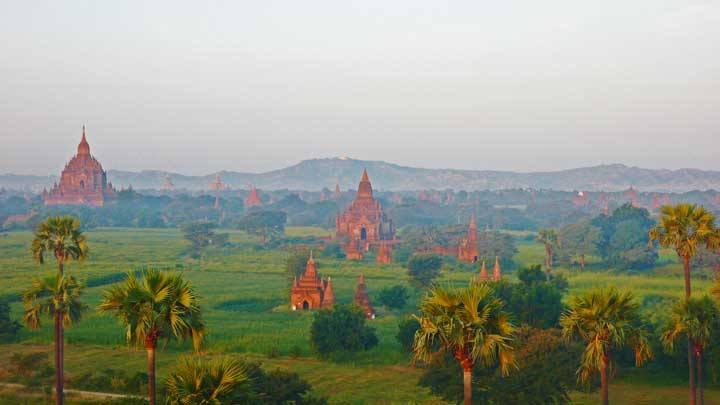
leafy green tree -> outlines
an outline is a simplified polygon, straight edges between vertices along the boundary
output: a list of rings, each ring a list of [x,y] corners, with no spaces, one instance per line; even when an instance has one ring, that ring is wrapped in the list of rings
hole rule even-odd
[[[491,263],[499,256],[501,264],[504,268],[512,267],[514,263],[512,259],[517,252],[517,249],[514,244],[513,239],[510,235],[494,231],[486,231],[481,233],[478,243],[479,262],[484,261]]]
[[[310,332],[310,342],[313,350],[324,358],[345,353],[354,353],[368,350],[377,345],[378,341],[374,328],[368,326],[365,314],[358,306],[337,305],[332,309],[323,309],[315,313]]]
[[[716,333],[718,319],[720,315],[716,306],[709,296],[705,295],[700,298],[687,297],[673,307],[670,319],[663,329],[661,340],[667,351],[672,351],[676,340],[682,336],[686,337],[692,344],[691,348],[695,359],[697,369],[696,382],[696,398],[700,404],[704,404],[703,383],[703,365],[704,353],[712,341],[712,337]]]
[[[128,273],[125,281],[114,285],[103,292],[103,298],[98,310],[113,314],[126,328],[127,341],[143,345],[148,354],[148,385],[150,404],[154,405],[156,400],[155,377],[155,352],[159,339],[166,338],[166,343],[173,339],[192,339],[194,349],[198,350],[207,332],[197,301],[197,295],[188,281],[181,275],[151,269],[143,272],[139,281],[133,273]]]
[[[557,247],[558,238],[557,232],[553,229],[539,229],[536,241],[543,244],[546,254],[545,261],[546,277],[549,282],[552,270],[554,249]]]
[[[184,225],[181,229],[185,239],[189,241],[193,252],[198,252],[203,248],[212,245],[218,246],[227,242],[228,234],[216,234],[214,230],[217,226],[217,224],[210,222],[195,222]]]
[[[720,232],[714,227],[715,216],[703,207],[689,204],[678,204],[674,206],[662,206],[660,222],[649,231],[650,244],[657,240],[662,247],[671,247],[675,250],[683,265],[685,281],[685,297],[691,297],[691,281],[690,277],[691,271],[690,263],[691,259],[697,252],[698,246],[703,245],[709,249],[717,249],[720,245]],[[692,404],[696,404],[696,386],[694,356],[692,352],[692,342],[688,337],[688,357],[690,400]]]
[[[88,248],[85,237],[80,228],[80,220],[69,216],[64,217],[51,217],[40,223],[35,233],[31,246],[31,250],[34,257],[40,264],[44,263],[45,254],[52,254],[57,261],[58,265],[58,272],[63,275],[65,262],[74,260],[81,261],[87,257],[88,253]]]
[[[613,351],[621,349],[626,346],[630,346],[635,353],[636,366],[640,366],[653,356],[646,337],[646,333],[641,323],[639,315],[639,305],[635,300],[633,294],[629,292],[620,292],[614,287],[608,287],[603,289],[594,289],[581,296],[574,296],[571,300],[569,309],[563,314],[560,321],[563,331],[563,336],[568,340],[578,337],[587,344],[581,358],[581,365],[578,370],[579,380],[586,383],[595,373],[600,372],[602,400],[604,405],[609,403],[608,390],[608,381],[609,373],[614,367],[612,360]]]
[[[339,243],[334,243],[326,245],[322,252],[321,256],[327,258],[340,259],[345,259],[346,255]]]
[[[431,254],[415,254],[409,260],[407,266],[408,270],[408,274],[411,278],[411,283],[417,288],[427,288],[439,274],[442,263],[442,259],[439,255]]]
[[[232,403],[251,403],[257,396],[253,393],[246,366],[242,363],[229,357],[223,357],[207,360],[190,357],[181,357],[165,381],[165,385],[167,393],[167,400],[168,404],[197,405]]]
[[[296,277],[299,278],[304,274],[306,267],[308,261],[310,256],[310,250],[306,249],[291,249],[288,253],[288,255],[285,260],[285,266],[288,279],[291,281]],[[318,266],[318,263],[315,264]]]
[[[30,329],[38,329],[41,325],[41,317],[46,314],[54,321],[55,369],[56,403],[63,404],[64,361],[63,356],[62,327],[68,327],[80,321],[82,313],[88,308],[80,299],[83,286],[76,281],[74,277],[57,273],[43,278],[33,278],[30,287],[25,290],[22,297],[25,309],[23,320]]]
[[[598,246],[598,251],[606,264],[622,269],[651,269],[657,259],[657,252],[647,245],[646,231],[654,225],[654,221],[646,209],[635,207],[628,203],[614,210],[611,216],[601,215],[591,221],[591,225],[599,229],[601,237]]]
[[[404,307],[406,303],[409,296],[406,286],[396,285],[391,287],[386,287],[381,290],[378,297],[380,303],[388,308],[393,309],[400,309]]]
[[[585,270],[586,256],[599,254],[598,245],[601,241],[601,232],[599,228],[595,227],[588,221],[582,221],[577,223],[564,226],[558,233],[558,238],[557,253],[561,262],[568,263],[577,258],[579,258],[581,265],[581,269]]]
[[[412,352],[414,342],[415,334],[419,328],[420,324],[416,318],[410,317],[406,317],[399,322],[398,327],[398,333],[396,337],[401,346],[403,351],[408,353]]]
[[[245,362],[249,378],[256,396],[252,403],[255,404],[282,404],[309,405],[326,405],[327,401],[325,398],[316,396],[312,391],[312,386],[306,381],[300,377],[297,373],[278,369],[267,372],[262,369],[260,363],[256,362]]]
[[[246,231],[249,234],[261,237],[263,244],[269,240],[273,240],[280,236],[284,233],[285,225],[287,218],[287,213],[280,211],[259,211],[249,213],[240,219],[237,224],[238,229]]]
[[[10,307],[7,301],[3,300],[0,300],[0,342],[8,342],[13,340],[21,328],[21,324],[16,320],[11,319],[10,312]]]
[[[559,329],[536,329],[521,326],[516,332],[515,337],[516,357],[523,360],[518,362],[518,367],[508,376],[499,376],[494,368],[488,368],[476,363],[473,369],[472,397],[476,403],[501,404],[527,404],[532,405],[565,404],[570,402],[570,392],[575,386],[575,362],[582,352],[582,348],[579,344],[566,342],[562,337]],[[429,387],[433,393],[452,403],[462,401],[463,383],[458,364],[448,356],[447,361],[430,365],[420,378],[419,385]]]
[[[428,363],[436,359],[439,353],[451,353],[463,369],[464,393],[464,403],[468,405],[472,404],[472,369],[476,362],[488,367],[499,365],[502,375],[508,375],[510,370],[515,365],[512,344],[515,328],[510,322],[510,314],[503,310],[504,302],[494,296],[491,288],[485,283],[471,282],[467,288],[457,290],[436,286],[431,288],[428,295],[420,304],[421,315],[418,319],[421,327],[416,334],[413,347],[414,358]]]
[[[563,310],[562,297],[562,291],[555,286],[555,281],[563,278],[555,276],[549,283],[539,265],[535,265],[519,269],[517,273],[520,283],[510,283],[506,281],[497,282],[493,287],[496,295],[506,303],[506,309],[512,314],[517,322],[537,328],[546,328],[558,326],[559,318]]]

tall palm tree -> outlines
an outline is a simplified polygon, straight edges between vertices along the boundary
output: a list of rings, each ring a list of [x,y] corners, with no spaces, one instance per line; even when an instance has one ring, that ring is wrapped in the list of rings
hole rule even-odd
[[[51,217],[39,224],[31,244],[31,251],[34,257],[40,264],[44,263],[45,254],[52,254],[57,261],[59,274],[63,275],[65,262],[73,260],[82,261],[89,255],[85,237],[80,229],[80,220],[70,216],[63,217]],[[56,364],[56,373],[60,373],[60,381],[56,383],[56,389],[59,389],[57,396],[58,405],[63,403],[63,383],[62,378],[64,371],[64,337],[63,324],[59,323],[55,326],[56,356],[59,352],[59,364]]]
[[[699,298],[687,297],[672,308],[671,318],[663,329],[661,340],[667,350],[672,351],[676,340],[684,334],[692,343],[692,351],[696,359],[697,375],[697,399],[700,404],[704,404],[704,398],[702,385],[703,373],[703,359],[705,350],[711,342],[711,338],[716,328],[719,315],[718,308],[708,295]]]
[[[704,245],[710,249],[717,249],[720,245],[720,233],[715,229],[714,220],[714,215],[701,206],[682,203],[674,206],[662,206],[659,224],[649,230],[649,242],[651,246],[656,239],[661,246],[674,249],[683,265],[685,282],[685,296],[689,298],[691,294],[690,265],[690,260],[697,252],[697,245]],[[691,405],[696,404],[696,382],[694,361],[695,357],[692,352],[692,343],[688,336],[688,354],[690,401]]]
[[[546,278],[549,282],[551,274],[553,263],[553,252],[556,247],[558,243],[558,235],[555,229],[540,229],[536,238],[536,241],[542,243],[544,246],[546,254],[545,263]]]
[[[169,404],[198,405],[232,403],[249,403],[255,398],[249,376],[249,371],[246,365],[236,360],[226,357],[205,360],[189,357],[182,357],[165,381]]]
[[[653,356],[648,344],[645,332],[640,323],[639,314],[639,306],[631,292],[619,292],[614,286],[602,289],[594,289],[581,296],[574,296],[571,301],[570,307],[561,317],[560,321],[563,331],[563,335],[567,340],[577,337],[587,342],[578,371],[578,377],[581,382],[588,382],[594,373],[599,372],[601,379],[601,388],[603,404],[609,404],[608,391],[608,378],[613,367],[612,356],[614,350],[622,348],[627,345],[631,345],[635,353],[636,366],[640,366]]]
[[[420,324],[420,328],[416,333],[413,346],[415,360],[431,361],[444,352],[451,352],[462,368],[464,379],[464,404],[471,404],[472,368],[476,362],[489,366],[499,365],[504,376],[515,365],[512,344],[515,329],[510,320],[510,315],[503,310],[504,303],[493,295],[493,291],[488,285],[472,281],[468,287],[460,290],[435,286],[430,289],[429,293],[420,304],[421,316],[416,317]]]
[[[198,350],[207,331],[197,301],[197,297],[191,285],[179,274],[151,270],[144,271],[140,281],[130,272],[125,281],[114,285],[103,293],[103,298],[98,310],[111,313],[126,326],[126,340],[144,345],[148,356],[148,384],[150,404],[154,405],[156,400],[155,377],[155,353],[159,339],[165,338],[167,342],[174,339],[192,339],[194,348]]]
[[[30,286],[24,292],[22,296],[25,309],[24,316],[24,322],[32,329],[40,328],[42,315],[47,315],[54,321],[54,348],[56,403],[63,404],[63,359],[61,326],[68,327],[78,322],[87,306],[80,301],[80,297],[83,286],[76,281],[72,276],[53,274],[42,278],[33,278]]]

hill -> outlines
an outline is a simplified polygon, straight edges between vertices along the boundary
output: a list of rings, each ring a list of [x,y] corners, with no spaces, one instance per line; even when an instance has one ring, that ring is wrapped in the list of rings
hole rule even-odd
[[[425,189],[486,190],[520,188],[550,189],[564,191],[582,190],[593,191],[615,191],[627,189],[631,185],[642,191],[681,192],[696,190],[720,189],[720,171],[706,171],[695,169],[668,170],[664,169],[647,169],[616,164],[595,166],[548,172],[534,172],[524,173],[505,171],[438,169],[416,168],[379,161],[367,161],[344,158],[307,159],[293,166],[262,173],[247,173],[227,171],[200,176],[193,176],[161,171],[143,171],[137,172],[109,170],[108,177],[117,187],[132,184],[135,189],[156,189],[161,186],[165,175],[169,175],[176,188],[192,190],[206,190],[216,174],[234,189],[247,189],[250,185],[269,190],[287,189],[302,190],[318,190],[324,187],[332,189],[337,182],[343,190],[356,187],[362,169],[366,167],[376,188],[396,191]],[[0,187],[16,189],[28,188],[36,191],[57,181],[57,176],[0,175]]]

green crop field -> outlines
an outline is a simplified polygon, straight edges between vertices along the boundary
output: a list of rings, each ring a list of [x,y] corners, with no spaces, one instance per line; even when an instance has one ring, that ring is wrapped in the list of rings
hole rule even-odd
[[[201,296],[201,303],[210,332],[204,351],[210,355],[225,353],[261,361],[266,368],[283,368],[296,371],[310,382],[318,393],[328,396],[331,403],[443,403],[427,390],[415,385],[422,370],[412,367],[409,355],[402,353],[395,338],[398,321],[416,307],[420,294],[415,291],[404,311],[389,311],[376,306],[378,316],[371,324],[377,329],[380,345],[341,364],[318,360],[311,354],[308,336],[312,313],[292,312],[288,304],[289,280],[284,270],[285,250],[259,250],[243,232],[220,230],[230,234],[231,247],[211,249],[198,260],[186,260],[183,253],[186,243],[177,229],[113,229],[87,230],[90,258],[82,263],[70,263],[65,271],[89,284],[82,299],[91,306],[81,323],[66,331],[66,371],[70,377],[92,370],[110,368],[132,372],[144,370],[145,352],[127,346],[124,341],[124,330],[115,319],[99,315],[95,310],[109,281],[119,280],[124,273],[151,266],[184,272]],[[661,252],[662,275],[632,275],[593,271],[581,272],[577,269],[560,269],[570,280],[570,295],[600,285],[612,284],[635,291],[640,300],[680,297],[683,291],[683,280],[672,252]],[[359,262],[318,258],[318,272],[331,276],[338,302],[351,302],[359,274],[363,272],[372,300],[381,288],[398,284],[409,285],[404,268],[398,264],[378,265],[370,258]],[[49,259],[44,266],[34,262],[28,248],[33,234],[27,232],[0,233],[0,295],[14,298],[27,286],[31,277],[56,271],[55,263]],[[611,397],[619,403],[684,403],[687,391],[681,380],[656,383],[646,376],[652,372],[640,370],[629,376],[620,376],[611,387]],[[0,378],[7,377],[5,366],[12,352],[51,351],[51,329],[47,324],[39,331],[21,330],[19,343],[0,346]],[[476,275],[476,268],[466,265],[445,265],[439,282],[460,285]],[[514,262],[522,265],[543,262],[544,250],[538,243],[521,242]],[[161,378],[181,353],[189,352],[189,346],[170,346],[158,355],[158,372]],[[326,236],[331,232],[320,228],[288,228],[288,236]],[[597,403],[597,394],[577,393],[574,397],[577,403]],[[699,292],[709,289],[710,280],[694,280],[694,289]],[[709,402],[720,403],[720,392],[710,389],[706,395]],[[13,316],[20,317],[22,305],[16,300],[12,304]],[[290,357],[291,348],[299,348],[301,357]],[[507,269],[504,273],[512,279],[512,271]],[[591,258],[589,267],[596,266]]]

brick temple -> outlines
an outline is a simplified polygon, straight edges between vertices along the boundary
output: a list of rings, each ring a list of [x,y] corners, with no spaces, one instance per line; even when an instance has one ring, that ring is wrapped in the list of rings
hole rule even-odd
[[[111,183],[107,181],[107,174],[97,159],[90,154],[90,147],[86,139],[85,128],[83,125],[81,141],[78,146],[77,153],[66,165],[62,172],[59,183],[55,183],[50,191],[44,190],[42,194],[45,205],[76,205],[103,206],[106,200],[114,196],[115,191]]]
[[[291,308],[294,310],[308,310],[322,308],[331,308],[335,303],[335,296],[330,278],[328,276],[327,281],[323,281],[316,271],[316,265],[311,251],[310,256],[306,264],[306,268],[305,272],[299,279],[295,277],[290,293],[291,297]]]
[[[355,200],[347,207],[345,211],[336,217],[336,238],[345,240],[343,247],[348,259],[360,259],[364,257],[364,253],[380,246],[383,242],[388,245],[386,251],[395,240],[395,230],[393,224],[386,216],[380,203],[374,199],[372,187],[366,170],[364,169]]]
[[[375,319],[376,314],[370,303],[369,297],[363,274],[361,273],[359,277],[358,285],[357,285],[354,296],[353,303],[361,308],[363,312],[368,319]]]
[[[474,215],[471,217],[466,238],[462,240],[457,249],[457,258],[461,261],[471,263],[476,263],[479,258],[479,243],[476,223]]]
[[[262,201],[259,196],[259,195],[255,186],[252,186],[249,193],[248,197],[244,200],[244,206],[247,207],[257,206],[261,206],[263,205]]]

